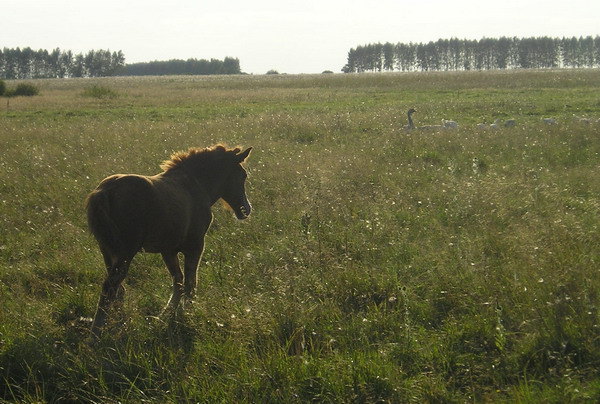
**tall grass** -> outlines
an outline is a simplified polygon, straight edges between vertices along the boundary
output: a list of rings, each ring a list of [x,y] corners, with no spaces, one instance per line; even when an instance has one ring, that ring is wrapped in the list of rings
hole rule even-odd
[[[101,86],[97,85],[93,85],[84,89],[82,93],[81,93],[83,97],[87,97],[101,99],[110,99],[115,98],[119,95],[115,91],[108,87]]]
[[[598,401],[600,394],[599,283],[597,273],[599,257],[600,126],[579,124],[572,115],[600,117],[600,72],[586,71],[236,77],[180,77],[37,81],[41,96],[16,100],[0,116],[0,266],[0,401],[176,402],[283,402]],[[92,316],[103,275],[101,256],[86,230],[83,199],[99,180],[117,171],[153,174],[172,151],[219,142],[255,147],[249,162],[248,195],[254,207],[252,218],[241,224],[217,206],[200,270],[198,298],[192,307],[173,318],[155,318],[168,298],[170,280],[159,256],[138,254],[131,268],[125,305],[112,319],[100,344],[89,346],[86,318]],[[442,118],[458,120],[460,129],[441,133],[404,133],[405,111],[412,106],[419,110],[419,124],[438,123]],[[515,117],[519,126],[496,131],[476,129],[476,122]],[[112,89],[120,96],[102,100],[79,96],[91,85]],[[543,126],[540,117],[556,117],[558,126]]]

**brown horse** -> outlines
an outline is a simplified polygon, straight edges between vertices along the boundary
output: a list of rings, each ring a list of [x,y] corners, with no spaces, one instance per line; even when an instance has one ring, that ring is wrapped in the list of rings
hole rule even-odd
[[[152,177],[132,174],[116,174],[104,179],[87,198],[87,217],[90,230],[97,240],[103,257],[107,272],[92,326],[92,334],[98,339],[112,301],[123,299],[124,293],[123,281],[133,258],[140,251],[160,253],[173,279],[173,292],[166,309],[176,309],[183,295],[190,300],[195,293],[197,268],[203,251],[205,235],[212,220],[211,206],[220,199],[227,203],[239,220],[247,218],[252,209],[245,192],[246,171],[241,165],[250,153],[251,147],[242,152],[240,148],[228,149],[221,145],[206,149],[194,148],[174,154],[160,166],[165,171]],[[180,268],[178,257],[180,251],[184,256],[184,273]]]

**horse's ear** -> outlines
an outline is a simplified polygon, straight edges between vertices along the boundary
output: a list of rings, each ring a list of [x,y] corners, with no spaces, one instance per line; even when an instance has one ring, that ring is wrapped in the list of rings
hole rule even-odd
[[[252,147],[250,147],[241,153],[236,155],[237,158],[239,163],[240,163],[244,162],[249,155],[252,149]]]

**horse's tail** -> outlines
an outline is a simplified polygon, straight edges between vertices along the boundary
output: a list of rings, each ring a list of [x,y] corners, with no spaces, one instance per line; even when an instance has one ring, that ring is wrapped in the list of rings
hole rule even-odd
[[[110,214],[110,203],[107,191],[100,189],[91,192],[86,201],[87,219],[89,229],[100,245],[102,249],[114,255],[119,255],[122,245],[122,233],[113,219]]]

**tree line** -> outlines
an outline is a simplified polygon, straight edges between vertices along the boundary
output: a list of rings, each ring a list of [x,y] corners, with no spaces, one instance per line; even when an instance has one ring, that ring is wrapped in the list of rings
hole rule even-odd
[[[128,64],[118,71],[117,75],[133,76],[156,75],[202,75],[225,74],[241,74],[239,59],[226,56],[224,60],[213,59],[209,60],[201,59],[192,59],[184,60],[176,59],[165,61],[157,61]]]
[[[589,68],[600,67],[600,36],[554,38],[544,37],[518,38],[514,37],[488,38],[478,40],[456,39],[440,39],[436,42],[420,43],[400,43],[370,44],[353,48],[348,53],[347,63],[341,70],[347,73],[373,71],[440,71],[471,70],[547,68]]]
[[[23,48],[5,48],[0,51],[0,78],[7,79],[65,78],[70,77],[96,77],[113,75],[118,70],[124,66],[125,58],[122,51],[98,50],[91,50],[86,53],[75,54],[69,50],[65,51],[58,48],[51,51],[41,49],[36,51],[29,47]]]
[[[156,61],[143,63],[125,64],[125,56],[121,50],[114,52],[107,50],[92,50],[86,53],[75,54],[69,50],[65,51],[58,48],[51,51],[41,49],[36,51],[29,47],[23,48],[6,48],[0,49],[0,79],[27,79],[50,78],[97,77],[120,75],[198,75],[221,74],[241,74],[239,58],[227,57],[223,60],[213,59],[209,60],[199,59]]]

